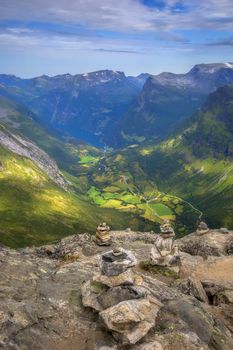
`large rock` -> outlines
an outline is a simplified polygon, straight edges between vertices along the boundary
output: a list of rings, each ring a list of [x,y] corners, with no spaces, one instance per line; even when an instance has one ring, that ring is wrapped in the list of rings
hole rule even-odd
[[[143,287],[131,286],[117,286],[119,287],[114,287],[102,292],[98,295],[97,299],[99,304],[104,308],[102,309],[106,309],[115,305],[123,301],[130,300],[139,299],[144,297],[148,294],[144,288]]]
[[[133,285],[134,283],[134,277],[135,279],[134,273],[130,270],[126,270],[126,271],[116,276],[107,276],[100,274],[98,274],[93,277],[93,281],[98,282],[96,283],[101,283],[109,287],[115,287],[121,285]]]
[[[82,298],[82,303],[85,307],[89,307],[95,310],[96,311],[100,311],[104,309],[98,301],[97,296],[99,292],[100,294],[103,290],[107,289],[106,288],[103,284],[95,282],[91,281],[93,280],[88,280],[88,281],[84,283],[81,290]]]
[[[106,253],[102,254],[100,260],[101,272],[103,275],[110,276],[118,276],[118,275],[123,273],[129,268],[136,265],[137,261],[135,257],[132,253],[131,251],[128,251],[122,248],[120,249],[119,250],[120,254],[119,255],[115,255],[113,250]]]
[[[233,290],[224,290],[224,291],[217,294],[215,300],[214,299],[214,304],[216,304],[216,305],[224,303],[225,304],[233,304]]]
[[[82,303],[85,307],[89,307],[98,312],[115,305],[123,301],[128,300],[139,299],[145,297],[148,293],[146,289],[142,287],[130,285],[125,285],[113,287],[110,288],[103,284],[92,279],[84,283],[81,290],[82,298]]]
[[[180,255],[180,261],[179,272],[180,278],[185,279],[186,279],[193,274],[194,271],[200,270],[200,266],[202,266],[204,262],[204,258],[201,256],[194,256],[184,252],[181,252]]]
[[[180,278],[185,279],[191,277],[201,281],[207,280],[211,280],[217,283],[221,282],[225,284],[226,283],[233,280],[233,256],[223,256],[219,257],[215,256],[209,256],[205,259],[199,256],[192,256],[186,253],[181,253]]]
[[[231,350],[233,347],[233,340],[229,330],[220,320],[216,320],[204,307],[205,304],[202,304],[193,298],[187,297],[183,297],[178,299],[169,301],[161,310],[157,319],[157,328],[163,335],[163,331],[166,335],[168,324],[170,330],[174,333],[178,334],[181,333],[186,334],[190,333],[194,334],[201,344],[205,345],[206,349],[223,350]],[[167,348],[173,350],[172,346]]]
[[[223,281],[205,280],[203,280],[202,283],[203,286],[207,295],[208,295],[209,299],[213,305],[226,304],[233,304],[233,282],[231,281],[227,282]]]
[[[202,256],[205,258],[212,255],[215,256],[230,255],[233,251],[233,232],[231,231],[227,234],[222,233],[220,230],[211,230],[202,236],[198,236],[195,234],[191,234],[180,239],[177,242],[181,251],[185,252],[192,255],[197,255]]]
[[[161,343],[157,341],[153,341],[153,342],[144,343],[140,345],[137,345],[132,349],[137,350],[164,350],[164,348]]]
[[[205,291],[200,281],[190,277],[186,280],[181,281],[178,285],[179,290],[183,293],[185,294],[194,296],[197,299],[202,302],[208,303],[209,301]]]
[[[144,299],[124,301],[99,313],[101,319],[103,323],[107,329],[112,331],[115,338],[120,341],[124,344],[134,344],[138,342],[141,338],[145,336],[148,332],[155,324],[157,314],[160,309],[162,305],[159,301],[153,298],[142,298]]]
[[[200,340],[195,333],[191,332],[184,332],[172,330],[164,334],[156,334],[156,340],[154,341],[143,343],[141,345],[137,345],[132,348],[132,350],[209,350],[209,347]]]

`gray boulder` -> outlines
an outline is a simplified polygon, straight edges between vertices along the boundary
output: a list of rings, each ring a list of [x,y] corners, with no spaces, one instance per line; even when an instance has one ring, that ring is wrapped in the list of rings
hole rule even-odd
[[[120,254],[119,255],[115,255],[113,250],[108,252],[101,255],[101,259],[100,263],[101,269],[102,274],[108,276],[117,276],[122,273],[126,271],[129,268],[136,265],[137,261],[135,257],[132,253],[131,251],[128,251],[121,248],[120,250]]]
[[[156,321],[156,317],[162,305],[159,301],[153,298],[145,298],[137,300],[130,300],[121,302],[118,304],[103,311],[99,313],[100,318],[107,329],[113,332],[113,336],[119,341],[123,344],[134,344],[136,343],[147,334],[150,329],[155,326]]]
[[[116,286],[118,287],[114,287],[102,292],[97,298],[98,302],[102,307],[104,309],[106,309],[115,305],[123,301],[130,300],[139,299],[145,297],[147,293],[145,289],[143,287],[131,286]]]
[[[200,281],[191,277],[186,280],[181,281],[178,285],[178,288],[182,293],[193,296],[197,299],[202,302],[209,303],[208,298],[204,289]]]

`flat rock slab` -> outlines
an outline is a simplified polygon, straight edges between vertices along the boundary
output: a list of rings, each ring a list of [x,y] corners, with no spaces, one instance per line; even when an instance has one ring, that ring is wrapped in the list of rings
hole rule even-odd
[[[146,297],[148,293],[143,287],[131,286],[120,286],[116,287],[110,288],[109,289],[100,293],[101,294],[97,297],[98,303],[104,308],[102,309],[106,309],[115,305],[123,301],[130,300],[138,299]]]
[[[162,305],[159,301],[153,298],[142,298],[144,299],[124,301],[99,313],[102,322],[103,321],[105,328],[113,332],[113,336],[123,344],[133,344],[137,343],[140,339],[146,335],[150,329],[154,326],[156,321],[156,317]]]
[[[224,234],[219,230],[210,230],[205,235],[199,236],[194,233],[177,240],[180,250],[189,254],[198,256],[202,256],[205,258],[208,256],[214,256],[231,255],[233,251],[233,232],[229,230],[228,234]]]
[[[135,257],[132,253],[132,252],[121,248],[120,255],[115,255],[112,250],[108,252],[101,255],[100,261],[101,271],[103,275],[110,276],[117,276],[122,273],[126,271],[129,267],[135,266],[137,263],[137,261]]]
[[[98,283],[101,283],[109,287],[115,287],[121,285],[133,285],[134,283],[134,277],[135,279],[134,273],[130,270],[129,269],[124,272],[116,276],[107,276],[99,274],[94,276],[92,280]]]

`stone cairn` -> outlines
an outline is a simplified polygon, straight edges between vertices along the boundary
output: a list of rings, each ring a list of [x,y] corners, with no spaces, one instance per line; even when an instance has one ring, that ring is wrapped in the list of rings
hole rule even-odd
[[[224,227],[223,227],[219,229],[220,232],[224,234],[228,234],[229,232],[228,228]]]
[[[165,221],[160,227],[160,229],[161,233],[160,233],[151,250],[150,259],[151,257],[151,264],[154,265],[166,267],[169,267],[177,265],[179,261],[179,252],[178,247],[174,244],[174,240],[175,234],[173,227],[170,225],[168,221]]]
[[[200,221],[200,222],[197,228],[196,233],[199,236],[203,235],[209,232],[209,230],[208,226],[204,221]]]
[[[96,242],[98,245],[105,246],[111,245],[110,227],[104,222],[102,224],[101,222],[97,228],[96,235]]]
[[[112,332],[113,337],[119,342],[124,345],[137,343],[140,339],[146,335],[151,328],[155,326],[156,316],[162,305],[158,300],[151,296],[151,293],[143,285],[143,280],[141,276],[134,274],[131,268],[137,264],[135,256],[130,251],[117,247],[112,250],[101,255],[100,258],[100,273],[92,277],[92,279],[84,283],[82,287],[82,302],[85,307],[89,307],[98,312],[100,321],[107,330]]]

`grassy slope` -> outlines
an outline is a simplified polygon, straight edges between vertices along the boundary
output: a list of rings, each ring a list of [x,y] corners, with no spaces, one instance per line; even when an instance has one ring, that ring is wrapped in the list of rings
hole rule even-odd
[[[36,115],[35,115],[27,109],[8,99],[0,97],[0,110],[4,111],[5,118],[0,118],[1,122],[5,123],[12,128],[35,143],[57,161],[58,166],[61,170],[65,170],[74,175],[77,174],[76,166],[83,156],[83,154],[87,156],[89,152],[93,158],[99,155],[99,151],[95,148],[80,142],[75,144],[66,142],[59,139],[56,135],[52,135],[49,131],[45,130],[36,120]]]
[[[154,181],[151,181],[140,163],[140,154],[138,154],[138,149],[130,147],[124,150],[115,152],[108,154],[97,163],[90,171],[90,175],[88,179],[89,186],[91,186],[87,192],[91,201],[102,208],[113,208],[117,210],[135,214],[139,216],[140,223],[142,230],[148,230],[152,229],[157,231],[159,223],[165,219],[176,220],[177,232],[183,234],[190,231],[199,216],[199,212],[192,209],[192,207],[178,198],[174,198],[168,194],[164,193],[157,185]],[[179,219],[184,212],[189,219],[189,227],[185,227],[184,223]]]
[[[233,163],[231,159],[217,160],[212,157],[202,158],[198,158],[194,156],[192,150],[188,147],[184,146],[182,140],[169,140],[161,145],[154,147],[146,147],[149,154],[139,157],[139,162],[145,172],[148,176],[150,180],[157,184],[160,190],[180,197],[190,202],[203,212],[205,217],[211,226],[227,226],[233,229],[233,217],[232,213],[233,193]],[[180,221],[185,222],[187,218],[181,213]]]
[[[98,223],[103,220],[108,221],[115,229],[124,228],[130,225],[136,229],[138,228],[138,219],[133,215],[122,212],[117,212],[109,208],[100,208],[91,203],[85,192],[90,188],[87,176],[91,167],[98,161],[100,152],[93,147],[81,143],[73,144],[64,142],[41,127],[35,120],[35,115],[23,107],[5,98],[0,98],[0,121],[15,132],[19,133],[33,141],[55,159],[65,175],[72,184],[72,193],[66,192],[57,186],[31,161],[18,156],[0,147],[0,161],[3,168],[0,172],[0,213],[1,231],[0,241],[5,244],[13,246],[20,246],[38,244],[60,238],[62,236],[84,231],[94,232]]]
[[[184,128],[162,143],[158,145],[149,144],[134,149],[134,156],[131,149],[126,151],[128,159],[136,158],[139,166],[152,182],[156,184],[160,190],[179,196],[190,202],[203,212],[204,216],[211,226],[226,226],[233,229],[233,216],[232,212],[233,198],[233,86],[227,86],[217,90],[215,93],[211,94],[202,108],[187,124]],[[184,222],[188,220],[185,214],[181,212],[180,220]]]
[[[119,213],[109,209],[101,209],[87,202],[84,197],[63,190],[57,186],[32,162],[14,154],[1,147],[0,148],[0,160],[1,164],[0,177],[0,220],[1,224],[0,233],[0,241],[4,244],[15,247],[35,244],[35,245],[54,240],[66,235],[84,231],[94,232],[97,225],[101,220],[105,220],[110,223],[115,228],[125,228],[133,218],[124,213]]]

